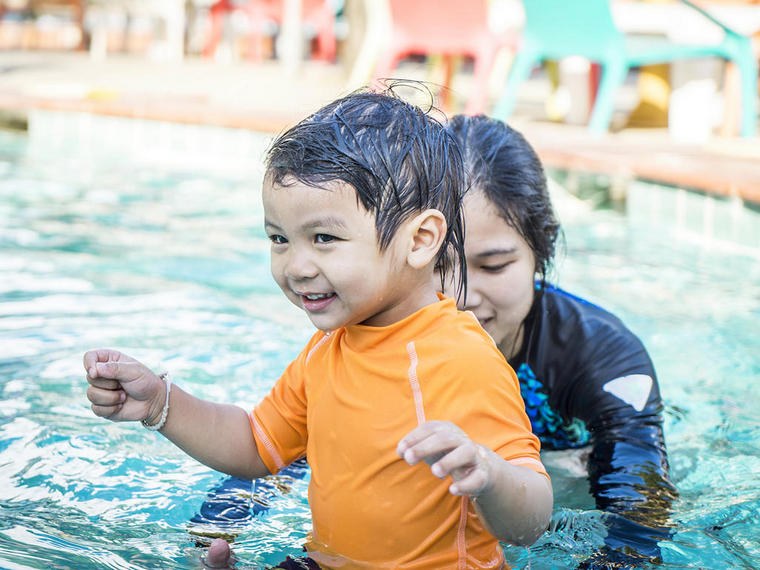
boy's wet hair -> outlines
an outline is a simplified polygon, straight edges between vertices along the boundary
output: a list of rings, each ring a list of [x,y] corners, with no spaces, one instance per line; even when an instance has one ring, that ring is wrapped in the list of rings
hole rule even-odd
[[[544,285],[555,254],[556,244],[561,232],[560,225],[554,213],[548,191],[546,177],[541,162],[532,147],[520,133],[502,122],[482,115],[470,116],[456,115],[446,127],[458,141],[464,157],[465,167],[469,179],[467,191],[481,191],[495,207],[501,217],[523,237],[533,252],[541,287]]]
[[[461,202],[466,184],[462,158],[458,146],[446,128],[430,114],[432,105],[427,112],[399,97],[394,91],[398,84],[394,84],[380,93],[365,89],[350,94],[327,105],[285,132],[275,140],[267,155],[266,170],[273,184],[286,186],[296,182],[323,189],[331,182],[341,181],[356,189],[358,203],[375,216],[379,249],[385,251],[400,225],[413,216],[429,208],[440,210],[447,222],[447,232],[436,261],[443,280],[455,261],[465,267],[463,242],[464,236]],[[459,290],[464,292],[466,285],[466,270],[459,273]]]

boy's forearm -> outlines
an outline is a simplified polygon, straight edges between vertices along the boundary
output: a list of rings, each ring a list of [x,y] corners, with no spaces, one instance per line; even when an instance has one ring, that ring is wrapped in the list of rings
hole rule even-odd
[[[192,396],[175,385],[171,385],[170,406],[166,424],[161,430],[162,434],[189,455],[213,469],[241,478],[251,479],[270,474],[258,453],[246,412],[238,406],[208,402]]]
[[[494,484],[490,490],[480,495],[475,502],[477,511],[489,532],[500,540],[513,544],[526,546],[534,543],[546,529],[550,521],[553,505],[553,494],[550,480],[545,476],[528,468],[511,465],[492,451],[492,464],[495,471]]]

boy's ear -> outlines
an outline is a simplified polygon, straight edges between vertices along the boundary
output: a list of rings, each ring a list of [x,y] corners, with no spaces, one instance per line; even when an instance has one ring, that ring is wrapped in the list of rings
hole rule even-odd
[[[444,241],[447,229],[447,223],[445,217],[439,210],[429,209],[422,212],[410,220],[411,240],[411,246],[407,258],[409,265],[417,269],[422,268],[434,262]]]

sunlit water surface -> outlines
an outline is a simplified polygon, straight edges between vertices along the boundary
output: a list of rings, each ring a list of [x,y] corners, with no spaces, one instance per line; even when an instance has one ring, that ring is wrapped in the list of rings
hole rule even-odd
[[[195,462],[159,436],[132,424],[116,424],[94,417],[87,405],[80,355],[96,346],[119,347],[153,366],[171,370],[176,381],[198,396],[250,407],[261,398],[313,331],[303,315],[288,304],[270,277],[259,192],[262,157],[269,139],[249,133],[149,125],[138,128],[104,120],[94,129],[84,117],[77,123],[55,116],[26,135],[0,132],[0,568],[113,568],[148,569],[197,568],[199,552],[187,533],[187,523],[221,475]],[[666,407],[666,434],[673,476],[681,494],[672,516],[677,528],[673,541],[662,545],[666,568],[759,568],[760,436],[757,417],[760,397],[760,253],[705,242],[605,210],[593,211],[558,191],[556,199],[565,224],[567,247],[555,273],[561,285],[618,313],[645,342],[657,366]],[[573,457],[550,456],[556,491],[555,528],[530,549],[507,548],[508,559],[518,567],[570,568],[602,542],[603,528],[589,498],[583,476],[572,469]],[[239,568],[262,568],[298,553],[310,526],[304,481],[296,481],[289,493],[276,497],[269,512],[255,518],[235,541]]]

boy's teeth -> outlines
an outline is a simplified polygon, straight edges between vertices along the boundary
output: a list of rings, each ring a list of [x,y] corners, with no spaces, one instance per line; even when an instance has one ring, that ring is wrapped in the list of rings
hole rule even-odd
[[[309,294],[304,296],[310,300],[317,300],[325,298],[329,296],[328,294]]]

